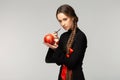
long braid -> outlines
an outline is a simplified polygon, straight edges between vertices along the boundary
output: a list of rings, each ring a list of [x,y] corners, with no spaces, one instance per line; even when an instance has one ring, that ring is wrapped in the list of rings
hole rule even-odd
[[[67,53],[69,53],[69,47],[70,49],[73,43],[76,32],[76,30],[77,26],[76,21],[73,26],[73,27],[72,31],[68,40],[67,44],[66,48],[67,46]],[[68,68],[67,72],[66,76],[67,74],[67,76],[66,80],[72,80],[72,75],[71,77],[72,70],[69,70]]]
[[[69,49],[70,49],[73,43],[76,33],[76,31],[78,19],[77,15],[75,13],[74,9],[70,6],[66,4],[63,5],[62,5],[57,9],[56,13],[56,17],[58,20],[58,14],[61,13],[65,14],[65,15],[74,19],[73,22],[73,24],[71,28],[72,31],[68,39],[66,46],[66,53],[69,53]],[[67,67],[66,80],[72,80],[72,74],[71,76],[72,70],[69,70]],[[66,67],[66,66],[65,65],[65,67]],[[62,74],[62,73],[61,72],[61,74]],[[63,74],[64,74],[64,73],[63,72]],[[64,77],[65,77],[65,76],[64,75]]]
[[[66,48],[67,52],[68,54],[69,52],[69,48],[71,47],[74,40],[74,39],[76,32],[77,25],[76,22],[73,24],[73,28],[68,40],[67,45],[66,44],[67,50]]]

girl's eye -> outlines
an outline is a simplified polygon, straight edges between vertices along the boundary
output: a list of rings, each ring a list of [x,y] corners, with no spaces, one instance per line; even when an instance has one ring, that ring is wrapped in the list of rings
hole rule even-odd
[[[63,21],[66,21],[67,19],[68,18],[64,18]]]
[[[61,24],[61,20],[57,20],[60,22]]]

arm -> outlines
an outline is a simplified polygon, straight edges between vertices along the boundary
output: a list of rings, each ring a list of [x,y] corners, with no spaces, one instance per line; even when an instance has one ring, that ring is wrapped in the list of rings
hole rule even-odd
[[[55,49],[54,45],[47,44],[47,45],[49,48],[47,54],[45,58],[45,62],[48,63],[54,63],[59,64],[57,61],[58,57],[63,53],[62,50],[62,39],[61,41],[62,37],[61,39],[60,37],[59,44]],[[56,51],[57,51],[57,52],[56,53]]]
[[[72,47],[74,51],[68,59],[65,54],[61,54],[61,55],[57,60],[58,63],[66,65],[69,69],[71,69],[76,66],[76,64],[80,63],[78,64],[82,65],[82,60],[83,62],[84,55],[87,45],[87,43],[86,36],[82,34],[83,35],[79,34],[76,36],[76,37]],[[56,52],[57,54],[57,51]]]
[[[45,60],[46,63],[54,63],[55,62],[52,57],[54,53],[54,50],[53,50],[50,48],[49,47]]]

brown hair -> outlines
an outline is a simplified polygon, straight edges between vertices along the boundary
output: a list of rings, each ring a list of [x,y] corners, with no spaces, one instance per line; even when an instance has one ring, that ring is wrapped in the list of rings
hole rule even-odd
[[[71,29],[72,31],[67,42],[66,49],[67,47],[67,53],[69,53],[69,49],[72,45],[76,32],[77,25],[78,19],[78,18],[74,10],[70,5],[66,4],[63,5],[62,5],[57,9],[56,13],[56,18],[57,16],[57,14],[62,13],[63,13],[67,16],[73,18],[73,28]]]

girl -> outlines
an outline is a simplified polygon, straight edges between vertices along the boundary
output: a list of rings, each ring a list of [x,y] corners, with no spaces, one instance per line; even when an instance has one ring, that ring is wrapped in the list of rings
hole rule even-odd
[[[84,75],[82,69],[82,64],[84,56],[87,46],[87,39],[85,34],[79,29],[77,24],[78,20],[78,18],[74,10],[70,5],[66,4],[63,5],[62,5],[57,9],[56,13],[56,17],[60,24],[63,28],[64,29],[67,31],[65,32],[60,36],[59,43],[57,44],[55,43],[54,45],[48,44],[50,43],[45,43],[49,48],[45,59],[46,63],[56,63],[56,64],[61,66],[60,69],[59,75],[58,76],[58,80],[85,80]],[[56,36],[56,34],[52,34],[55,36]]]

